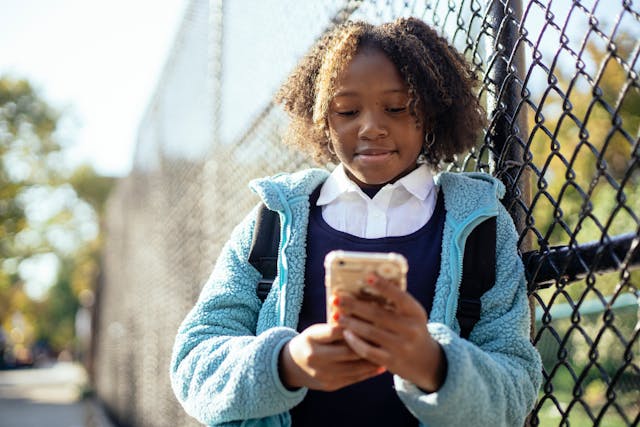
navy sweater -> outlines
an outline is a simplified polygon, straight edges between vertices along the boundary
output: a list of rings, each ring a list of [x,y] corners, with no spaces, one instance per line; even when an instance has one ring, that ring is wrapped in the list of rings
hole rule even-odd
[[[335,230],[322,219],[322,208],[315,205],[321,189],[317,188],[310,198],[311,207],[307,237],[307,257],[305,273],[305,289],[298,327],[299,332],[313,324],[326,322],[326,310],[324,278],[324,258],[327,253],[335,249],[375,252],[395,252],[403,254],[408,260],[409,268],[407,279],[408,290],[423,306],[428,313],[431,309],[436,281],[439,274],[441,245],[445,214],[443,197],[440,192],[432,218],[421,228],[415,232],[405,236],[366,239]],[[393,389],[393,375],[389,372],[333,392],[310,390],[303,401],[291,411],[293,426],[369,426],[374,425],[417,426],[418,422],[404,406]]]

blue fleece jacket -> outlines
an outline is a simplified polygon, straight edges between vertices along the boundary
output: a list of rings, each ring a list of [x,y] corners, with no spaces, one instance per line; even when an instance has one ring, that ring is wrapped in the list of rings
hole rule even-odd
[[[393,378],[398,396],[424,426],[520,426],[533,406],[541,380],[541,364],[539,356],[529,340],[530,321],[523,267],[517,252],[517,234],[511,219],[499,200],[504,194],[504,187],[498,180],[481,173],[441,173],[435,178],[445,197],[446,219],[443,234],[441,266],[428,325],[429,332],[443,347],[448,362],[448,373],[443,385],[436,393],[426,393],[398,376]],[[187,412],[205,424],[215,426],[290,426],[289,410],[304,398],[307,389],[289,390],[281,383],[278,372],[279,352],[286,342],[294,337],[303,297],[306,236],[309,211],[309,194],[328,177],[328,172],[320,169],[309,170],[252,181],[251,187],[262,199],[267,207],[279,212],[281,221],[280,252],[277,275],[270,293],[262,305],[256,294],[256,285],[260,275],[247,261],[256,219],[256,208],[234,229],[196,303],[179,328],[173,350],[170,371],[173,390]],[[482,298],[481,318],[467,340],[460,338],[456,314],[465,240],[475,226],[490,216],[497,216],[496,283]]]

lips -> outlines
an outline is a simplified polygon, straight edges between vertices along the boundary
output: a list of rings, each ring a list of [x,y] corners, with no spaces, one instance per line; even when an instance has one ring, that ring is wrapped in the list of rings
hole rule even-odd
[[[393,158],[397,151],[389,148],[367,148],[365,149],[357,150],[354,156],[354,161],[365,167],[379,167],[383,165],[387,165],[389,161]]]
[[[356,156],[381,156],[391,154],[396,151],[395,150],[388,148],[366,148],[355,151]]]

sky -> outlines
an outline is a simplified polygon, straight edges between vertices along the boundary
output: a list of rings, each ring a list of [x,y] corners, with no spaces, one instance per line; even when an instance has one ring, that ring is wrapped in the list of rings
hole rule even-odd
[[[0,75],[28,79],[52,106],[63,112],[65,132],[61,132],[62,143],[69,145],[67,158],[71,164],[90,163],[99,173],[110,176],[126,176],[131,168],[138,125],[151,98],[189,0],[0,0]]]

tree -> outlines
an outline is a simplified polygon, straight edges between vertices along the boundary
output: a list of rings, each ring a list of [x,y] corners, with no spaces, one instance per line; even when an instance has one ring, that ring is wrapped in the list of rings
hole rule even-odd
[[[78,296],[84,291],[91,291],[97,272],[97,259],[100,247],[99,217],[114,180],[98,176],[88,165],[72,170],[66,169],[61,159],[64,154],[63,146],[58,139],[56,130],[62,115],[48,104],[28,81],[0,76],[0,325],[13,340],[14,350],[24,351],[36,340],[47,342],[55,351],[70,347],[74,338],[73,321],[79,303]],[[26,276],[30,266],[36,265],[43,260],[54,260],[55,269],[50,271],[54,284],[39,299],[28,293]]]
[[[581,70],[556,69],[553,86],[549,86],[546,96],[538,95],[543,101],[538,115],[530,115],[530,128],[535,130],[531,148],[533,159],[541,174],[532,176],[534,191],[544,191],[557,202],[562,214],[562,221],[557,220],[553,205],[544,197],[538,197],[533,206],[537,230],[548,233],[549,245],[566,244],[571,234],[581,243],[600,239],[603,227],[609,236],[635,231],[638,225],[629,212],[640,212],[640,171],[637,162],[639,151],[637,136],[640,124],[640,91],[636,85],[627,84],[633,57],[634,39],[622,31],[615,43],[615,53],[600,49],[591,42],[587,45]],[[570,229],[564,231],[561,221]],[[616,209],[621,200],[623,209]],[[621,186],[622,190],[618,193],[616,186]]]
[[[604,50],[590,41],[574,69],[556,68],[544,93],[533,93],[531,99],[539,99],[538,114],[529,116],[532,132],[531,151],[538,174],[532,174],[533,201],[532,208],[535,226],[550,246],[592,242],[626,233],[636,233],[640,226],[640,149],[638,135],[640,124],[640,91],[632,69],[637,53],[636,40],[622,31]],[[608,396],[615,396],[616,404],[631,420],[637,413],[637,394],[624,386],[634,382],[633,371],[626,369],[635,331],[636,317],[632,310],[590,314],[586,308],[591,303],[604,309],[625,293],[635,294],[640,272],[635,270],[625,279],[617,272],[578,281],[566,287],[562,285],[536,291],[537,298],[547,307],[571,302],[572,317],[565,317],[559,312],[543,321],[538,348],[553,350],[541,352],[548,377],[544,389],[552,388],[556,400],[543,399],[544,407],[537,414],[542,425],[560,422],[555,409],[562,408],[566,422],[580,425],[590,420],[584,413],[584,403],[595,416],[605,411],[616,422],[615,411],[607,412]],[[598,369],[593,369],[594,360]]]

